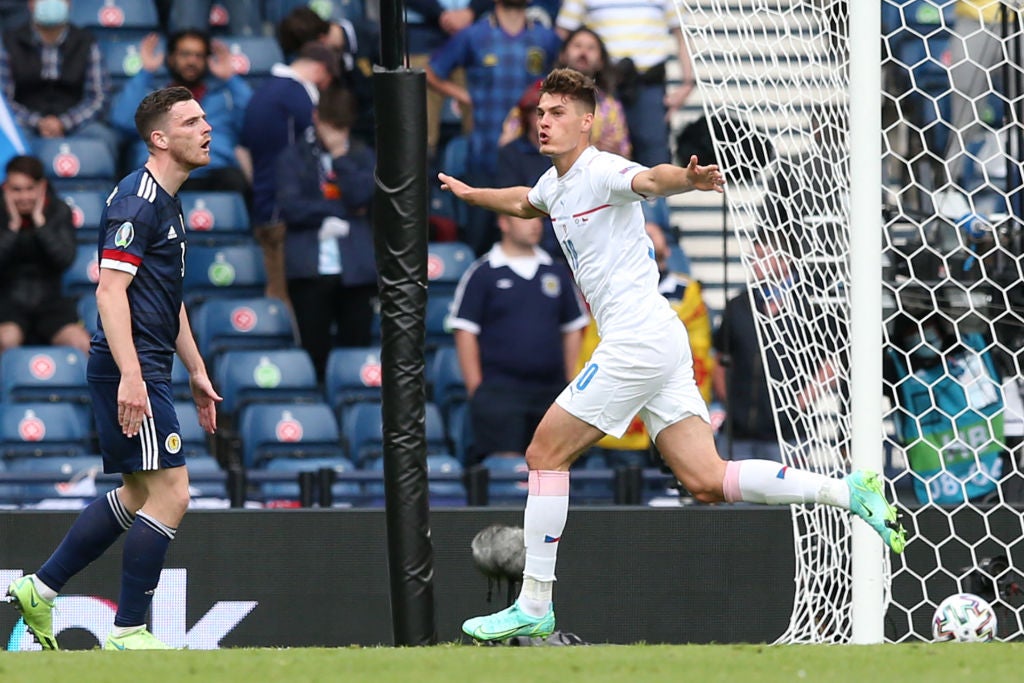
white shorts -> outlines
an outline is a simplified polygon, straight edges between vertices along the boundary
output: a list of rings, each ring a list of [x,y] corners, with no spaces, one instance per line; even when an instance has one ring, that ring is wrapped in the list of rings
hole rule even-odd
[[[607,433],[619,438],[625,433],[634,416],[639,414],[653,440],[666,427],[694,414],[710,424],[707,406],[694,380],[692,355],[684,326],[679,323],[654,330],[649,329],[631,339],[601,340],[589,361],[557,398],[556,403],[571,414]]]

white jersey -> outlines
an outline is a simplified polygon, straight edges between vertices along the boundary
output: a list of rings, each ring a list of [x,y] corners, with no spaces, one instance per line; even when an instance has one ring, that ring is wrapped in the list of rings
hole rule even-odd
[[[618,335],[634,336],[637,331],[648,326],[661,327],[679,319],[658,290],[659,275],[654,255],[653,243],[647,235],[640,203],[644,198],[631,189],[633,177],[647,168],[615,154],[588,147],[565,175],[559,177],[555,168],[549,169],[529,192],[528,199],[534,207],[550,216],[557,237],[581,291],[589,305],[603,341]]]

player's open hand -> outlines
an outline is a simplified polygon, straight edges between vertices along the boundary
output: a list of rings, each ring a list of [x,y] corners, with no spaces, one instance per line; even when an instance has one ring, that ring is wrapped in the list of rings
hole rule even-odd
[[[698,159],[696,155],[692,155],[687,167],[688,177],[694,189],[706,191],[713,190],[720,193],[724,191],[724,178],[717,165],[710,165],[704,166],[698,165]]]
[[[197,409],[200,426],[208,433],[212,434],[216,432],[216,403],[223,400],[221,396],[217,394],[208,376],[204,374],[195,374],[190,376],[189,385]]]
[[[438,178],[441,183],[441,187],[442,191],[448,191],[458,198],[462,199],[468,191],[472,189],[469,185],[455,178],[444,173],[438,173]]]
[[[133,438],[140,432],[142,421],[146,418],[152,417],[146,386],[140,374],[122,374],[118,389],[117,399],[118,411],[118,422],[124,435],[128,438]]]

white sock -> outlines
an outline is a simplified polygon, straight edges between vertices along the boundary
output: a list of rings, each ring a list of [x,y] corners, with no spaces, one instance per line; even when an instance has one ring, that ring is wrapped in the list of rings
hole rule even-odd
[[[58,593],[39,579],[34,573],[31,578],[35,586],[36,590],[42,598],[50,602],[51,602],[57,597]]]
[[[120,627],[116,625],[112,627],[110,634],[116,637],[120,637],[137,631],[144,628],[145,624],[140,625]]]
[[[568,508],[569,472],[532,470],[529,474],[529,492],[524,517],[524,538],[526,553],[523,588],[517,601],[521,609],[532,616],[539,617],[544,616],[550,608],[551,596],[551,585],[555,580],[555,569],[558,545],[566,522]]]
[[[767,460],[728,461],[723,488],[726,500],[778,505],[782,504],[819,503],[849,510],[849,489],[845,481],[814,473],[789,467]]]

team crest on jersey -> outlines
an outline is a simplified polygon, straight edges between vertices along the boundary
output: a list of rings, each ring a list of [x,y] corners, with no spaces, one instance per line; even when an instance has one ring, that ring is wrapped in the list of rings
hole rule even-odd
[[[175,454],[179,452],[182,446],[181,436],[177,433],[170,433],[165,440],[165,448],[168,453]]]
[[[115,233],[114,242],[115,246],[122,248],[127,248],[132,242],[134,238],[134,229],[133,224],[129,221],[124,221],[117,229]]]
[[[541,288],[543,293],[551,298],[555,298],[559,296],[561,291],[561,283],[559,279],[555,274],[547,273],[541,276]]]
[[[544,50],[534,47],[527,50],[526,61],[526,67],[528,72],[532,75],[539,75],[545,70],[546,56]]]

